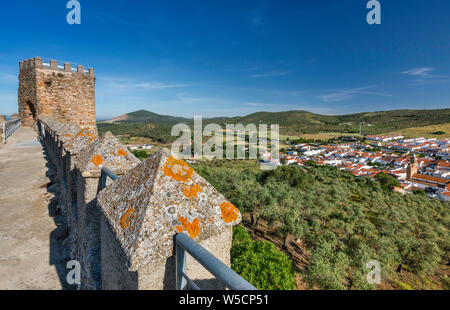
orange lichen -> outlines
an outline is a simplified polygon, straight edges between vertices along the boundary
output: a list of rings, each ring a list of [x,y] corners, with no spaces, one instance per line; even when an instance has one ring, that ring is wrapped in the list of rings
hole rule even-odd
[[[233,222],[237,220],[239,216],[240,212],[239,211],[232,203],[228,202],[224,201],[226,202],[222,202],[220,206],[221,211],[223,220],[227,223]]]
[[[90,142],[91,141],[92,141],[97,138],[97,137],[94,132],[90,129],[88,128],[84,128],[75,135],[74,139],[78,138],[79,137],[88,137]]]
[[[101,155],[96,155],[92,157],[91,162],[97,166],[101,165],[103,163],[103,159]]]
[[[75,139],[81,136],[85,137],[86,136],[84,132],[85,132],[85,129],[83,129],[77,133],[74,138]]]
[[[183,226],[177,225],[176,228],[178,232],[182,232],[186,230],[191,238],[194,238],[200,234],[200,229],[199,222],[198,218],[195,218],[192,222],[188,222],[187,218],[180,216],[178,220],[179,220],[182,225]]]
[[[120,224],[123,229],[127,229],[130,225],[129,217],[134,218],[136,217],[134,215],[130,216],[136,211],[134,209],[130,208],[123,214],[119,222],[120,222]]]
[[[65,134],[66,139],[67,138],[71,138],[71,134]]]
[[[127,156],[128,154],[129,153],[121,149],[119,149],[117,153],[119,157],[120,156]]]
[[[187,182],[191,179],[194,172],[193,168],[190,167],[187,163],[182,160],[178,160],[176,159],[172,156],[170,156],[167,161],[164,167],[163,171],[165,175],[170,177],[174,179],[175,180],[183,182]]]
[[[86,130],[86,134],[89,138],[90,141],[92,141],[96,139],[97,137],[97,135],[89,128],[85,128]]]
[[[185,197],[189,198],[189,199],[197,197],[198,192],[201,192],[202,190],[202,188],[197,184],[195,184],[189,187],[185,187],[184,189],[184,193]]]

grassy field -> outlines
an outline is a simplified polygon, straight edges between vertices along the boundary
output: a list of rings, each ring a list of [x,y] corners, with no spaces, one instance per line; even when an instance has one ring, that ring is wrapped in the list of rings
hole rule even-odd
[[[341,136],[360,136],[357,134],[341,133],[333,132],[329,132],[327,133],[307,134],[300,135],[301,138],[308,139],[319,140],[326,141],[330,139],[337,138]]]
[[[419,137],[443,139],[450,138],[450,123],[420,127],[415,127],[397,130],[384,133],[384,134],[399,133],[407,137]],[[150,156],[162,147],[171,148],[171,143],[169,142],[164,143],[151,138],[124,134],[117,136],[122,143],[127,144],[145,144],[154,146],[151,150],[146,150]],[[351,135],[358,136],[358,134],[353,134],[334,132],[320,132],[322,133],[311,134],[289,135],[284,135],[280,134],[280,141],[286,141],[288,137],[291,141],[299,138],[317,140],[327,141],[331,139],[339,137],[343,135],[347,136]],[[290,147],[291,146],[280,142],[279,148],[281,149]],[[230,139],[227,139],[225,133],[223,134],[224,141],[230,142]],[[445,134],[432,134],[439,131]],[[206,136],[205,141],[211,138],[207,137]],[[248,145],[247,141],[244,145]],[[270,139],[270,133],[268,138]]]
[[[450,123],[443,124],[433,125],[421,127],[414,127],[396,130],[383,133],[384,135],[391,134],[395,134],[400,133],[407,137],[417,138],[418,137],[445,139],[450,138]],[[334,132],[322,132],[315,134],[302,134],[297,136],[293,135],[280,135],[280,140],[286,140],[287,137],[290,140],[298,139],[299,138],[325,141],[342,136],[358,136],[358,134],[354,134]],[[440,131],[444,132],[444,134],[434,134]]]
[[[405,136],[414,138],[415,137],[435,138],[439,139],[443,139],[450,138],[450,123],[446,123],[444,124],[434,125],[422,127],[415,127],[397,130],[397,131],[388,132],[388,134],[391,133],[399,133],[404,135]],[[436,131],[442,131],[446,133],[444,134],[433,134],[433,132],[438,132]]]

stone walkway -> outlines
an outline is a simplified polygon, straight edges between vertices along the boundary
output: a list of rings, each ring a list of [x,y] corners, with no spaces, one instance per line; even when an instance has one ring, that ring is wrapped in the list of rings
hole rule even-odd
[[[7,289],[62,289],[65,285],[65,263],[68,259],[61,240],[64,240],[64,231],[52,209],[54,194],[50,191],[49,167],[41,145],[37,141],[37,135],[33,129],[21,127],[8,139],[6,144],[0,146],[0,290]]]

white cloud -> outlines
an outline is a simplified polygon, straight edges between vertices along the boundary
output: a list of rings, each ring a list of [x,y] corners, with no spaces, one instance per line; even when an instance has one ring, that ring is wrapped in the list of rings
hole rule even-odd
[[[187,85],[181,84],[168,84],[157,82],[145,82],[143,83],[139,83],[134,85],[134,87],[146,89],[156,90],[157,89],[162,89],[173,88],[184,87]]]
[[[130,90],[134,89],[151,90],[159,90],[171,88],[176,88],[185,87],[185,84],[165,83],[157,81],[136,81],[132,79],[111,77],[102,77],[98,79],[99,83],[99,88],[117,92],[119,90]]]
[[[283,76],[288,74],[292,72],[286,71],[272,71],[270,72],[250,75],[250,77],[255,78],[271,77],[278,76]]]
[[[273,104],[260,103],[254,102],[245,102],[247,103],[243,103],[243,105],[255,107],[271,107],[276,105]]]
[[[365,86],[367,87],[363,87],[343,90],[338,90],[329,94],[318,96],[318,98],[325,102],[329,103],[330,102],[340,102],[352,99],[355,95],[363,94],[367,95],[386,96],[392,96],[390,95],[382,92],[370,91],[369,89],[373,88],[375,86]]]
[[[430,67],[425,67],[421,68],[417,68],[401,72],[401,74],[412,76],[424,77],[428,77],[430,76],[430,72],[434,70],[434,68]]]
[[[431,72],[435,70],[434,68],[430,67],[425,67],[423,68],[418,68],[405,71],[404,71],[400,73],[406,75],[410,76],[415,77],[415,78],[411,84],[411,85],[420,86],[438,84],[442,84],[449,83],[450,81],[450,77],[448,76],[431,74]]]

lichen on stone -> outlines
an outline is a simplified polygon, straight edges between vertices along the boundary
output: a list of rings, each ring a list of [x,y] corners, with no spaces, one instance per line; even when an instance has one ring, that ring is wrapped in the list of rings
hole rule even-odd
[[[141,266],[163,261],[173,254],[173,237],[176,233],[184,232],[197,241],[201,241],[224,232],[226,228],[239,223],[241,219],[241,213],[230,203],[212,186],[189,166],[186,162],[174,158],[167,149],[163,149],[151,157],[132,168],[116,181],[113,182],[100,192],[97,199],[99,205],[118,239],[130,262],[130,270],[137,271]],[[127,229],[122,228],[123,217],[130,208],[134,210],[133,217],[126,217]],[[226,216],[222,213],[221,206],[226,206],[224,209]]]
[[[107,167],[117,175],[121,175],[136,165],[140,162],[132,153],[126,152],[126,155],[119,155],[119,151],[125,149],[122,143],[109,132],[107,132],[102,136],[87,146],[87,147],[80,151],[76,158],[76,165],[85,177],[100,177],[102,167]]]

